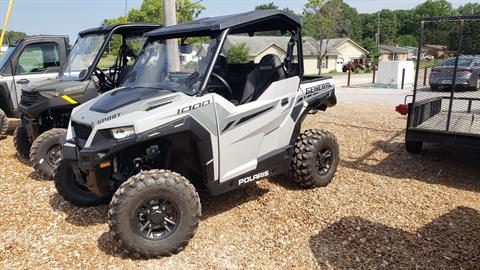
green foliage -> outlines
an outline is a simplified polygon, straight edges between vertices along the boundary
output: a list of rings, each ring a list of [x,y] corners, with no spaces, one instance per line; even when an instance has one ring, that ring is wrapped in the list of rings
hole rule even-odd
[[[396,38],[396,43],[400,46],[409,46],[416,47],[418,44],[418,38],[412,35],[401,35]]]
[[[480,3],[467,3],[467,4],[460,6],[457,10],[458,14],[460,15],[469,16],[480,15]]]
[[[143,22],[163,24],[164,23],[163,14],[163,0],[143,0],[140,9],[131,9],[126,17],[124,16],[118,18],[110,19],[105,19],[103,23],[104,25],[109,24],[121,23],[130,22]],[[199,16],[202,11],[205,10],[205,6],[199,3],[195,2],[191,0],[177,0],[177,19],[178,23],[183,23],[191,21]]]
[[[6,45],[10,45],[14,43],[16,41],[20,39],[22,39],[26,37],[27,36],[26,33],[22,32],[10,31],[7,30],[5,34],[4,44]],[[2,31],[1,29],[0,31]]]
[[[232,45],[227,51],[227,58],[229,63],[235,64],[248,63],[250,60],[250,53],[249,49],[244,42],[240,44],[236,45]]]
[[[419,5],[414,8],[414,13],[420,20],[423,19],[430,17],[445,16],[449,16],[454,15],[454,10],[451,4],[446,0],[426,0],[425,2]]]
[[[277,9],[280,7],[273,2],[269,2],[271,3],[257,5],[255,8],[255,10],[262,10]]]

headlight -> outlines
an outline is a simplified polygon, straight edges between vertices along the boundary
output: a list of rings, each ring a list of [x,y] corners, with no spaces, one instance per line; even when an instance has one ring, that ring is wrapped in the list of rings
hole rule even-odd
[[[118,140],[119,139],[123,139],[131,136],[135,134],[135,131],[133,126],[126,126],[128,127],[124,127],[114,128],[110,130],[113,137]]]

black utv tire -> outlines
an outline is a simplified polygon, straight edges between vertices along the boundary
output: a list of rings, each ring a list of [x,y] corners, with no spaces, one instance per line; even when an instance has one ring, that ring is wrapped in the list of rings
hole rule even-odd
[[[329,132],[315,129],[310,129],[299,135],[295,143],[294,154],[291,166],[294,180],[302,186],[306,188],[323,187],[327,186],[331,181],[335,174],[339,161],[339,147],[335,136]]]
[[[101,197],[90,191],[77,180],[77,176],[83,177],[82,172],[75,173],[75,170],[78,170],[78,162],[70,160],[60,160],[54,174],[54,183],[59,195],[69,202],[73,205],[79,207],[90,207],[102,205],[108,203],[110,200],[110,196]]]
[[[201,213],[201,206],[199,196],[194,187],[187,179],[177,173],[166,170],[152,170],[139,173],[122,184],[113,197],[108,214],[108,220],[111,230],[121,241],[127,250],[132,254],[136,254],[148,258],[173,255],[183,250],[193,236],[198,226]]]
[[[66,133],[66,129],[55,128],[47,131],[38,136],[32,144],[30,152],[30,160],[33,164],[33,168],[40,177],[51,180],[53,177],[54,171],[57,164],[61,157],[61,152],[60,137]]]
[[[406,150],[408,153],[417,154],[421,152],[423,147],[423,142],[406,140],[405,143]]]
[[[26,127],[22,125],[19,125],[15,130],[13,136],[13,142],[17,152],[17,155],[21,157],[26,159],[30,157],[31,142],[30,141],[27,131]]]
[[[0,139],[4,139],[6,137],[8,128],[8,120],[7,116],[3,110],[1,108],[0,111]]]

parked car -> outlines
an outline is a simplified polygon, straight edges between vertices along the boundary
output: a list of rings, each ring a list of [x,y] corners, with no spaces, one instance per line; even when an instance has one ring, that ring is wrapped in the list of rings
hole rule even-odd
[[[346,72],[349,70],[353,71],[357,69],[361,69],[363,70],[366,68],[370,68],[371,66],[371,64],[370,59],[355,59],[351,60],[342,67],[342,71],[345,72]]]
[[[457,72],[455,84],[456,84],[456,90],[477,91],[480,87],[479,83],[480,69],[480,57],[472,56],[460,56],[458,63]],[[436,91],[442,90],[447,91],[451,90],[453,83],[453,79],[456,57],[452,57],[445,60],[431,70],[429,81],[431,90]]]
[[[156,24],[134,23],[109,25],[82,31],[72,49],[67,62],[63,67],[58,77],[31,84],[22,88],[20,101],[18,106],[21,113],[21,124],[14,132],[13,140],[18,154],[25,158],[29,157],[35,170],[41,177],[52,178],[56,163],[60,157],[60,150],[59,137],[65,133],[72,109],[79,105],[84,103],[102,93],[106,92],[119,86],[128,73],[135,60],[135,53],[132,48],[140,48],[144,41],[143,34],[161,26]]]
[[[55,78],[60,70],[62,65],[66,62],[68,53],[69,41],[68,36],[54,36],[41,35],[27,37],[17,41],[8,47],[0,61],[0,138],[4,138],[8,127],[8,122],[7,118],[20,118],[20,113],[18,107],[20,99],[21,88],[25,85],[51,78]]]

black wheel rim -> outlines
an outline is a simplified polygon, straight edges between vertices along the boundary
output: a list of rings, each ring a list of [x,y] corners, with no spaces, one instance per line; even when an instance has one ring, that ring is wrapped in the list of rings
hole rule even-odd
[[[174,233],[178,226],[180,221],[180,212],[176,204],[166,199],[159,198],[145,201],[139,206],[135,213],[134,220],[134,226],[137,232],[143,237],[150,240],[160,240],[168,237]]]
[[[318,175],[324,175],[328,173],[332,165],[333,161],[333,153],[331,149],[327,147],[322,149],[317,153],[316,166]]]
[[[47,153],[47,163],[52,167],[58,166],[57,165],[61,157],[61,148],[59,144],[53,145],[55,146],[50,147]]]

